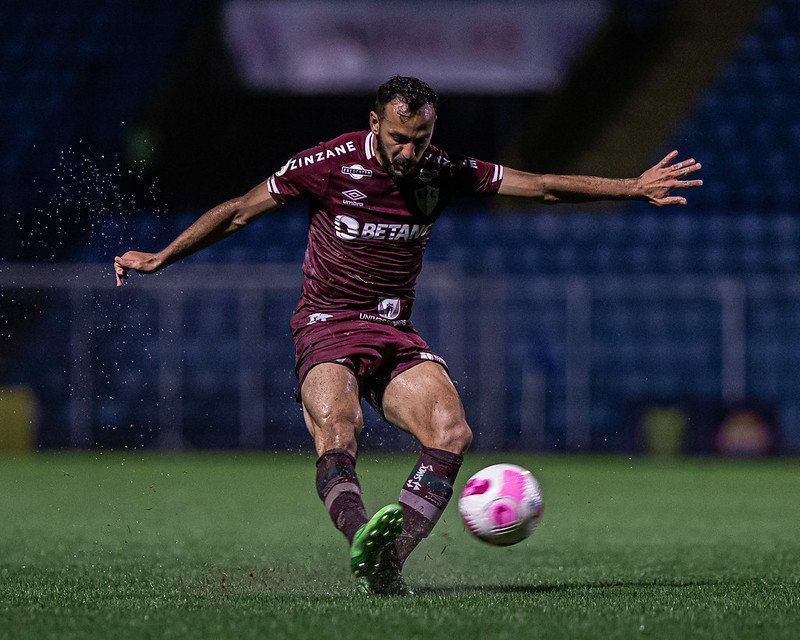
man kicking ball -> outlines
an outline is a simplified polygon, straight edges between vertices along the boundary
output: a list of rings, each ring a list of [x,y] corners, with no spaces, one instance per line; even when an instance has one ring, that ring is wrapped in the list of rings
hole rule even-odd
[[[149,274],[226,237],[281,204],[302,199],[309,200],[310,220],[300,299],[290,322],[296,351],[297,396],[317,452],[316,489],[333,522],[349,541],[351,568],[362,590],[371,594],[406,594],[402,565],[421,540],[429,535],[451,498],[454,483],[472,435],[444,359],[429,348],[410,322],[416,281],[433,224],[451,199],[466,196],[509,195],[550,203],[636,198],[659,206],[686,203],[684,197],[670,195],[671,190],[702,185],[702,181],[683,179],[701,167],[692,159],[673,164],[677,150],[637,178],[627,179],[532,174],[467,157],[452,156],[430,144],[437,115],[437,94],[417,78],[395,76],[379,88],[367,131],[348,133],[295,155],[280,170],[243,196],[210,209],[160,253],[129,251],[114,260],[118,287],[132,270]],[[420,455],[396,502],[367,517],[356,472],[357,438],[364,422],[359,398],[365,397],[386,421],[413,435],[422,446]]]

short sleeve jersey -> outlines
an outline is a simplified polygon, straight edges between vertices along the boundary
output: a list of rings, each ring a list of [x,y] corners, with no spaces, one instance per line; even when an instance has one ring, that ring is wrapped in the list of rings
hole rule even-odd
[[[408,320],[413,304],[416,280],[421,270],[424,251],[434,222],[451,199],[463,196],[496,194],[503,179],[503,166],[466,157],[453,157],[431,145],[418,165],[416,175],[399,185],[379,162],[374,151],[374,135],[367,131],[346,134],[297,154],[267,180],[267,188],[274,199],[280,204],[303,199],[309,200],[309,220],[308,243],[304,262],[301,298],[294,316],[343,311],[371,313],[388,320]]]

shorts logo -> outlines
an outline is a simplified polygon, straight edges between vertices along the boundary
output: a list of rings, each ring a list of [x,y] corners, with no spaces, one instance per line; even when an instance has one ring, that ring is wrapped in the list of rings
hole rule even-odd
[[[344,240],[351,240],[359,237],[359,224],[357,220],[349,216],[343,215],[337,215],[334,220],[334,230],[337,237]]]
[[[326,322],[329,318],[333,317],[332,314],[320,313],[316,313],[309,315],[309,317],[307,325],[311,325],[320,322]]]
[[[359,319],[364,321],[387,324],[396,327],[403,327],[410,326],[411,324],[410,320],[406,319],[392,320],[388,320],[378,315],[365,313],[359,313]]]
[[[343,166],[341,169],[342,173],[351,177],[352,179],[359,180],[365,177],[373,176],[373,171],[365,168],[359,164],[355,164],[348,166]]]
[[[350,189],[342,192],[343,195],[352,200],[360,200],[368,197],[357,189]]]
[[[394,320],[400,315],[401,307],[400,299],[395,298],[384,298],[379,301],[377,311],[380,316],[388,320]]]

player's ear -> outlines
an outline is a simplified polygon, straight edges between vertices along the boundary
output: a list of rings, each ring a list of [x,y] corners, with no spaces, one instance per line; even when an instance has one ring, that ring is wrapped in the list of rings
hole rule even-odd
[[[374,135],[378,135],[380,118],[378,114],[374,111],[370,111],[370,129]]]

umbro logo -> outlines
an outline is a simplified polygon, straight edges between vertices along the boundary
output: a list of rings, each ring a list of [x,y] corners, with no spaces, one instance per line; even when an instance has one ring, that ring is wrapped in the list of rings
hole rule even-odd
[[[356,189],[348,189],[350,190],[343,191],[342,195],[346,197],[342,200],[343,204],[356,207],[363,207],[364,203],[360,201],[368,197],[367,195]]]

